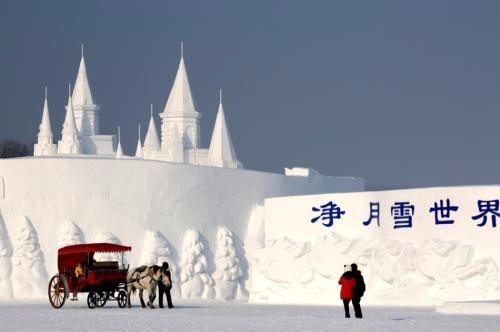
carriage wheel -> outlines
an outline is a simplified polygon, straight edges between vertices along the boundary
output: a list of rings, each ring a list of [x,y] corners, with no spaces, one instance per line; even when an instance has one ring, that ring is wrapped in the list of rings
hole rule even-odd
[[[120,290],[117,297],[117,301],[120,308],[125,308],[127,304],[127,292],[124,290]]]
[[[98,308],[103,307],[106,303],[108,299],[109,295],[107,292],[100,292],[96,294],[97,298],[96,301],[96,305]]]
[[[87,302],[89,309],[93,309],[96,308],[97,304],[97,302],[98,294],[92,291],[88,293]]]
[[[51,304],[54,308],[61,308],[64,304],[68,294],[68,291],[65,286],[66,284],[65,277],[61,275],[54,275],[49,282],[48,289],[48,294],[49,300]]]

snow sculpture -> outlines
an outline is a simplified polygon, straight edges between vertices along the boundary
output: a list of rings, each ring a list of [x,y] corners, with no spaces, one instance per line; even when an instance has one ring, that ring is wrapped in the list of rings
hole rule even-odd
[[[216,271],[212,275],[212,276],[216,283],[216,291],[217,297],[226,300],[234,300],[239,295],[240,298],[246,296],[246,290],[237,295],[237,291],[241,289],[242,277],[243,275],[234,245],[233,236],[232,232],[226,226],[222,226],[218,228],[217,237],[217,246],[215,256]]]
[[[39,298],[46,295],[47,282],[48,277],[44,263],[44,257],[41,250],[37,234],[31,222],[25,216],[20,219],[18,229],[14,251],[13,260],[13,276],[12,280],[16,298]]]
[[[96,243],[103,243],[122,244],[120,240],[111,232],[101,232],[96,235],[95,240]],[[96,253],[93,258],[97,261],[118,261],[119,264],[121,264],[121,253]],[[123,263],[126,264],[127,262],[125,258],[125,253],[123,253],[124,257],[123,258]]]
[[[60,231],[59,238],[59,247],[62,247],[70,245],[85,243],[84,235],[81,229],[71,220],[67,220],[62,226]]]
[[[204,252],[204,247],[200,239],[200,236],[198,232],[193,230],[188,230],[186,234],[182,248],[182,258],[180,264],[180,280],[182,296],[186,298],[199,298],[210,299],[214,298],[215,292],[214,287],[214,282],[207,272],[207,261]]]
[[[180,296],[179,278],[178,277],[177,267],[171,251],[169,248],[169,244],[167,240],[160,231],[146,231],[143,251],[140,264],[151,265],[157,265],[161,266],[163,262],[168,262],[170,268],[173,285],[172,286],[171,292],[173,296]]]
[[[274,284],[286,285],[288,287],[296,283],[304,284],[310,282],[311,265],[307,255],[310,251],[310,243],[298,243],[285,237],[281,239],[270,241],[266,249],[258,250],[255,254],[255,261],[259,272],[265,274],[268,279]]]
[[[4,222],[0,213],[0,299],[8,299],[13,297],[12,284],[11,282],[12,266],[11,258],[12,254],[12,248]]]
[[[45,98],[44,105],[41,122],[39,126],[38,140],[33,149],[34,153],[34,156],[52,155],[56,154],[57,150],[57,145],[53,144],[53,133],[51,127],[47,96],[47,88],[45,88]]]
[[[413,304],[439,304],[444,301],[469,300],[494,300],[499,289],[500,281],[500,272],[497,261],[490,257],[473,260],[473,248],[458,241],[447,241],[437,238],[419,243],[408,243],[394,240],[364,239],[348,239],[333,233],[310,242],[295,242],[285,237],[281,239],[268,241],[265,248],[256,250],[253,263],[252,288],[253,292],[251,301],[262,301],[280,302],[285,300],[291,302],[332,303],[331,294],[338,292],[337,279],[342,272],[342,264],[356,262],[363,273],[367,286],[364,302],[368,303],[396,304],[411,300]],[[305,290],[309,299],[304,295]]]

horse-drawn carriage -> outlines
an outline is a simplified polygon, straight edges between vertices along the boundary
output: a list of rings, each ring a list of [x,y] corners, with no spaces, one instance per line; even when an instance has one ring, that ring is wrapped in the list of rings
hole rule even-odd
[[[64,304],[70,293],[79,293],[88,292],[87,300],[87,304],[90,309],[104,306],[108,300],[116,300],[120,308],[124,308],[127,304],[127,280],[128,266],[123,265],[123,253],[131,250],[131,247],[107,243],[96,243],[92,244],[80,244],[63,247],[58,250],[58,274],[54,275],[50,280],[48,288],[48,295],[51,305],[55,308],[61,308]],[[94,256],[97,253],[118,253],[121,258],[121,264],[117,261],[95,261]],[[79,264],[83,267],[83,275],[78,278],[75,274],[75,268]]]

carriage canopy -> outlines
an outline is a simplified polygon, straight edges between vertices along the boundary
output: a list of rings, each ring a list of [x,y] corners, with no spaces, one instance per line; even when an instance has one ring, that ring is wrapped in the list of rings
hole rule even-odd
[[[115,253],[122,252],[131,251],[131,246],[125,246],[109,243],[93,243],[91,244],[79,244],[67,246],[63,247],[58,250],[58,269],[61,274],[65,268],[73,268],[79,263],[87,261],[92,260],[95,253]]]

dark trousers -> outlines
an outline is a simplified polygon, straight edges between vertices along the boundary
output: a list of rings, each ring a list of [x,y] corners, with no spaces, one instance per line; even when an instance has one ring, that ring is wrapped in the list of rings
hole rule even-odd
[[[350,317],[349,308],[349,304],[351,300],[349,299],[343,299],[344,308],[345,312],[345,317]]]
[[[164,282],[160,282],[158,285],[159,289],[159,307],[162,308],[163,308],[163,296],[165,292],[165,294],[167,299],[167,303],[169,308],[173,308],[173,306],[170,292],[171,288],[171,285],[170,287],[166,287],[163,283]]]
[[[353,305],[355,313],[355,317],[358,318],[362,318],[362,313],[360,305],[360,302],[361,298],[359,297],[354,297],[352,300]]]

